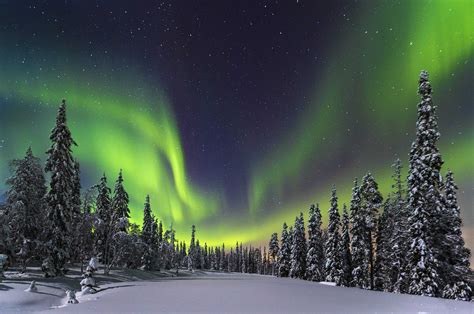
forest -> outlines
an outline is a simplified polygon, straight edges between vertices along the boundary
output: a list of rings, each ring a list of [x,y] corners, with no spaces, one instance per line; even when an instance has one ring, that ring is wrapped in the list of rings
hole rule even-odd
[[[409,152],[408,178],[402,176],[402,162],[397,158],[394,163],[392,192],[384,198],[380,192],[374,176],[368,172],[360,181],[355,179],[350,204],[338,204],[336,186],[332,187],[327,226],[323,226],[322,214],[319,205],[310,205],[306,230],[303,212],[297,216],[293,226],[284,222],[280,235],[273,233],[266,248],[256,247],[236,241],[235,247],[210,247],[197,238],[195,225],[191,226],[189,242],[176,238],[172,224],[168,227],[152,213],[151,191],[144,191],[143,221],[141,226],[130,222],[129,196],[125,188],[126,174],[120,169],[112,189],[105,173],[96,185],[86,189],[81,186],[79,161],[74,157],[73,150],[76,144],[67,123],[65,99],[59,107],[55,125],[50,134],[51,145],[48,150],[45,165],[28,147],[23,158],[11,161],[11,175],[6,182],[8,188],[0,213],[0,260],[3,268],[16,267],[23,273],[32,265],[40,265],[45,277],[63,277],[71,265],[79,264],[85,277],[83,289],[92,289],[97,285],[90,279],[100,264],[107,275],[113,267],[150,271],[186,269],[192,271],[200,269],[227,272],[253,273],[321,282],[331,282],[339,286],[471,301],[472,295],[470,252],[463,241],[461,211],[457,201],[457,189],[453,172],[442,170],[444,161],[437,145],[440,136],[428,73],[422,70],[419,79],[418,93],[420,97],[416,127],[416,135]]]

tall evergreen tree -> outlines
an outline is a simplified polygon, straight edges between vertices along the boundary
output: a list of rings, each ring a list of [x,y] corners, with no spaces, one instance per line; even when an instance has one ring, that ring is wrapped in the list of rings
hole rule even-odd
[[[328,239],[326,245],[326,262],[325,267],[326,277],[326,281],[340,283],[342,274],[341,267],[341,263],[339,251],[340,241],[339,226],[340,228],[340,218],[337,201],[338,200],[335,187],[333,186],[332,190],[332,194],[330,202],[331,205],[329,211]]]
[[[194,270],[195,266],[196,253],[195,250],[196,249],[195,244],[195,225],[192,225],[192,229],[191,240],[189,247],[188,254],[188,270]],[[216,269],[218,266],[219,265],[215,265]]]
[[[161,243],[163,240],[163,227],[162,222],[160,219],[158,226],[158,241]]]
[[[278,235],[277,233],[273,233],[269,242],[269,253],[271,257],[271,263],[272,271],[272,275],[275,275],[277,264],[277,258],[279,251]]]
[[[351,217],[351,249],[353,270],[352,271],[352,285],[356,287],[367,289],[370,285],[369,268],[369,260],[368,256],[370,253],[370,247],[367,241],[367,236],[368,232],[366,222],[366,217],[362,203],[360,192],[357,179],[355,179],[354,186],[352,190],[352,197],[350,205]]]
[[[46,194],[46,184],[44,175],[39,158],[34,156],[30,147],[27,151],[23,159],[12,161],[11,166],[14,170],[13,175],[5,183],[10,187],[6,194],[6,201],[5,206],[9,232],[9,241],[13,246],[13,252],[16,259],[20,261],[21,270],[25,272],[27,264],[32,258],[36,257],[38,252],[42,249],[40,239],[42,229],[45,207],[44,198]]]
[[[306,259],[306,279],[313,281],[323,281],[325,277],[324,276],[324,247],[321,228],[322,222],[322,218],[319,207],[319,204],[315,206],[315,204],[311,205],[309,210],[308,233],[309,238],[308,247],[308,251]]]
[[[449,277],[446,278],[446,285],[443,290],[443,297],[458,300],[470,301],[472,297],[472,290],[468,283],[467,276],[470,271],[470,250],[466,247],[463,239],[461,230],[462,222],[460,214],[460,208],[457,201],[457,187],[454,180],[452,171],[447,171],[445,188],[446,210],[446,224],[449,228],[446,235],[447,259],[447,273]]]
[[[78,238],[79,258],[81,265],[81,273],[83,272],[83,268],[84,262],[89,261],[93,256],[94,249],[93,226],[93,219],[94,219],[92,211],[95,203],[94,196],[94,191],[96,190],[91,188],[84,193],[82,205],[82,210],[80,220],[78,226]]]
[[[342,227],[340,246],[339,251],[340,251],[341,265],[341,270],[342,272],[340,284],[342,286],[350,286],[352,282],[352,263],[350,245],[349,222],[349,217],[345,203],[343,206]]]
[[[130,210],[128,206],[129,202],[129,197],[124,187],[123,182],[122,170],[120,170],[118,177],[115,184],[114,191],[114,195],[112,201],[112,209],[114,216],[114,222],[119,224],[118,229],[120,231],[127,232],[128,222],[129,217],[130,219]]]
[[[236,242],[235,256],[234,267],[234,272],[240,272],[240,256],[241,252],[239,248],[239,244],[240,243]]]
[[[144,212],[142,228],[142,239],[146,246],[145,253],[142,259],[142,264],[144,269],[149,270],[153,269],[154,265],[154,250],[153,246],[154,234],[154,221],[151,208],[150,198],[147,194],[144,206]]]
[[[82,221],[81,196],[80,168],[79,162],[75,159],[74,166],[73,186],[72,195],[72,202],[73,206],[72,213],[72,218],[70,232],[72,237],[71,242],[70,253],[72,261],[76,261],[79,259],[80,251],[79,235],[80,233],[79,227]]]
[[[225,271],[226,267],[226,259],[225,246],[226,245],[222,244],[221,256],[219,268],[220,271]]]
[[[295,225],[292,238],[291,255],[291,260],[290,277],[294,278],[305,279],[306,271],[306,264],[307,246],[306,242],[305,233],[303,213],[300,213],[300,216],[295,218]]]
[[[77,145],[72,138],[71,133],[67,125],[66,112],[66,103],[64,99],[59,108],[56,120],[56,124],[51,133],[50,138],[52,144],[50,148],[47,152],[48,157],[45,168],[46,172],[51,173],[50,189],[46,197],[47,203],[47,218],[50,223],[48,227],[48,257],[43,264],[43,269],[48,276],[55,276],[64,274],[64,267],[69,257],[72,240],[71,239],[71,225],[75,206],[73,194],[76,189],[75,182],[75,161],[72,155],[72,146]]]
[[[142,235],[145,242],[146,243],[151,243],[152,233],[153,235],[152,230],[153,220],[151,207],[150,202],[150,198],[147,194],[144,206],[144,213],[142,229]]]
[[[106,175],[104,173],[97,186],[98,192],[96,202],[96,209],[95,236],[97,252],[99,253],[100,260],[107,266],[111,260],[111,252],[110,247],[113,234],[112,214],[110,194],[112,190],[108,187]],[[107,267],[105,267],[103,271],[107,272]]]
[[[402,166],[400,159],[397,159],[392,166],[395,169],[392,177],[394,181],[392,188],[391,206],[393,224],[390,226],[391,230],[391,235],[389,241],[389,249],[388,259],[390,262],[390,273],[389,277],[390,283],[390,290],[399,293],[407,292],[407,286],[406,286],[408,277],[406,269],[406,256],[408,249],[409,240],[408,225],[408,213],[406,203],[406,192],[404,188],[401,172]]]
[[[279,277],[288,277],[290,268],[291,248],[291,240],[286,222],[283,223],[283,227],[281,235],[281,244],[278,257],[278,267],[279,265],[278,274]]]
[[[429,296],[435,296],[439,294],[441,278],[439,274],[440,268],[438,256],[438,243],[439,238],[438,229],[440,225],[439,217],[443,210],[443,198],[441,194],[442,182],[440,171],[443,161],[436,144],[440,136],[438,130],[436,108],[432,101],[432,90],[427,71],[422,71],[420,75],[418,93],[421,97],[421,101],[418,105],[418,116],[416,126],[416,138],[412,144],[410,155],[410,163],[408,179],[408,204],[410,212],[409,223],[410,236],[412,240],[408,253],[407,268],[410,272],[408,287],[408,293]]]
[[[369,249],[368,256],[369,269],[370,289],[374,289],[374,272],[375,250],[376,230],[376,226],[378,211],[382,204],[383,199],[381,194],[378,189],[378,185],[372,175],[369,173],[364,176],[360,189],[361,203],[365,217],[366,231],[367,231],[366,236],[367,245]]]

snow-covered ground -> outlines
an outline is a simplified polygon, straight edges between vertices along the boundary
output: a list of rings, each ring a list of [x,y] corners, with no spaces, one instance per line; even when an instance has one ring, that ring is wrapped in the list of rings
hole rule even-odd
[[[38,280],[38,293],[23,292],[28,286],[28,281],[7,279],[0,283],[0,313],[13,313],[36,312],[53,314],[58,313],[161,313],[165,312],[246,313],[264,312],[293,313],[297,312],[326,313],[474,313],[474,304],[472,303],[434,298],[369,291],[353,288],[345,288],[305,281],[274,277],[242,274],[197,273],[193,274],[183,272],[180,277],[170,277],[171,273],[157,274],[149,274],[139,271],[115,272],[109,277],[99,277],[100,291],[94,295],[78,296],[79,304],[64,305],[66,301],[64,289],[79,287],[71,286],[74,278],[67,278],[59,282],[52,280]]]

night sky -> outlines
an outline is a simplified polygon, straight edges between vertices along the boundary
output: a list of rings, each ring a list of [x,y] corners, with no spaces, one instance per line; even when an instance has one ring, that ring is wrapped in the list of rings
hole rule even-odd
[[[386,198],[390,190],[393,159],[401,157],[406,171],[410,145],[415,135],[418,75],[423,68],[429,71],[439,115],[441,138],[439,146],[445,162],[443,173],[451,168],[460,189],[459,194],[465,226],[464,236],[470,247],[474,249],[474,114],[472,89],[474,44],[473,5],[471,1],[270,1],[28,1],[0,0],[0,191],[4,191],[9,159],[22,157],[28,146],[44,161],[57,108],[63,98],[67,99],[69,126],[78,145],[73,152],[81,163],[83,189],[97,183],[104,170],[112,186],[121,167],[130,197],[133,222],[141,222],[145,195],[150,194],[153,212],[168,226],[172,223],[180,239],[188,240],[191,225],[196,224],[199,238],[209,244],[244,242],[263,243],[286,221],[290,224],[301,210],[306,216],[310,203],[319,203],[326,219],[332,183],[336,184],[340,201],[348,203],[353,179],[371,170]]]

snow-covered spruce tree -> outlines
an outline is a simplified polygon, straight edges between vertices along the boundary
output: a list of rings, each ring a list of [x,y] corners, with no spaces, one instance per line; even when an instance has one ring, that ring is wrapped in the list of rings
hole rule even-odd
[[[94,244],[93,231],[94,215],[92,214],[92,210],[94,206],[94,194],[95,189],[88,189],[84,194],[83,198],[81,216],[78,225],[78,234],[77,238],[78,242],[78,253],[81,266],[81,272],[83,271],[84,263],[94,256]]]
[[[163,267],[168,270],[172,268],[171,251],[171,237],[172,227],[164,233],[163,239],[160,243],[158,236],[159,223],[157,219],[152,214],[152,225],[151,242],[150,244],[152,261],[151,268],[153,270],[159,270]]]
[[[352,286],[366,289],[370,287],[369,267],[369,260],[368,256],[370,252],[370,247],[367,239],[368,229],[367,231],[366,217],[362,203],[357,178],[356,177],[352,191],[352,197],[350,205],[351,217],[351,246],[352,264],[353,268],[352,273]]]
[[[204,250],[204,269],[210,269],[209,254],[209,249],[206,242],[205,241]],[[233,268],[233,263],[232,266]]]
[[[217,270],[217,257],[215,251],[213,247],[211,247],[210,252],[210,270]]]
[[[409,240],[408,225],[408,213],[406,203],[406,192],[404,188],[401,173],[402,166],[400,159],[397,159],[392,166],[395,170],[392,176],[394,182],[392,186],[393,193],[391,194],[390,209],[392,213],[393,224],[390,226],[391,234],[388,247],[390,248],[388,255],[390,273],[389,278],[390,282],[390,286],[389,290],[398,293],[402,293],[407,292],[407,287],[406,256],[408,249]]]
[[[153,220],[151,207],[150,202],[150,198],[147,194],[144,206],[144,213],[142,229],[142,237],[145,243],[150,243],[153,234],[152,231]]]
[[[227,272],[233,272],[234,267],[234,258],[235,258],[233,249],[231,246],[230,254],[229,252],[227,263]],[[207,266],[206,269],[208,269]]]
[[[158,226],[158,231],[157,229],[158,235],[158,240],[160,244],[163,240],[163,227],[162,222],[160,219]]]
[[[412,144],[410,155],[410,160],[408,180],[408,205],[410,213],[409,222],[409,228],[411,243],[408,251],[407,266],[409,272],[408,293],[427,296],[435,296],[439,295],[441,279],[440,274],[440,263],[438,259],[439,253],[438,248],[440,235],[438,231],[441,222],[439,218],[443,210],[442,181],[440,171],[443,161],[436,144],[440,136],[438,130],[436,108],[433,104],[431,95],[432,89],[429,80],[429,74],[423,70],[420,75],[418,93],[421,97],[421,101],[418,105],[418,116],[416,126],[416,138]]]
[[[392,287],[390,278],[391,270],[389,255],[392,250],[390,246],[390,241],[392,234],[392,229],[394,224],[392,210],[392,201],[389,196],[384,203],[384,208],[383,212],[379,217],[377,225],[376,250],[376,256],[374,266],[374,289],[381,291],[390,291]]]
[[[82,218],[82,213],[81,202],[82,204],[81,195],[80,168],[79,162],[75,159],[74,166],[74,171],[73,183],[72,200],[73,207],[72,214],[71,229],[70,231],[72,239],[71,240],[71,248],[70,253],[71,261],[80,261],[80,250],[79,235],[80,231],[79,228]]]
[[[269,266],[268,262],[269,258],[267,258],[267,253],[266,246],[264,246],[262,262],[263,272],[264,275],[268,275],[269,273]],[[273,276],[275,275],[273,274],[272,274]]]
[[[291,258],[290,277],[294,278],[305,279],[306,271],[306,264],[307,246],[306,242],[305,233],[303,213],[300,213],[300,216],[295,218],[295,225],[292,238],[291,254]]]
[[[118,177],[116,181],[114,189],[114,193],[112,201],[112,209],[114,216],[115,223],[119,223],[118,231],[128,232],[125,228],[128,224],[128,220],[130,217],[130,210],[128,206],[129,201],[129,197],[124,187],[123,182],[122,170],[120,170]]]
[[[262,253],[261,248],[259,248],[254,251],[255,267],[255,272],[258,274],[263,274],[263,266]]]
[[[107,184],[107,179],[104,173],[97,186],[98,192],[96,202],[96,211],[94,227],[95,231],[94,232],[96,243],[96,250],[98,253],[100,260],[104,265],[104,272],[107,273],[109,269],[108,266],[111,260],[111,242],[114,231],[112,217],[111,201],[110,196],[111,191]]]
[[[447,264],[448,270],[445,272],[449,275],[446,279],[446,285],[443,290],[443,297],[446,298],[466,301],[470,301],[472,297],[472,291],[468,283],[467,276],[470,270],[470,250],[466,247],[463,239],[461,230],[462,222],[460,215],[460,208],[457,201],[457,187],[454,181],[453,174],[450,170],[446,175],[445,194],[445,203],[446,213],[445,217],[446,223],[449,228],[446,239],[448,249],[447,258]]]
[[[201,248],[199,239],[196,240],[195,255],[195,259],[194,268],[197,269],[202,269],[201,258]],[[217,268],[218,266],[218,270],[221,270],[222,259],[220,254],[219,253],[219,258]]]
[[[243,252],[242,257],[242,273],[248,273],[248,257],[249,253],[248,251],[248,247],[246,247]]]
[[[227,259],[226,258],[225,246],[226,245],[222,244],[221,257],[219,268],[220,271],[225,271],[227,267],[226,268],[226,263]]]
[[[239,248],[239,244],[240,243],[236,242],[236,249],[234,265],[234,271],[237,272],[241,272],[240,266],[241,268],[241,261],[240,263],[241,257],[241,249]]]
[[[378,185],[372,175],[369,173],[364,176],[360,189],[361,202],[365,219],[367,233],[366,240],[367,241],[369,250],[368,255],[370,285],[370,289],[374,289],[374,269],[375,253],[376,227],[377,218],[379,209],[382,205],[383,198],[378,189]]]
[[[153,247],[152,249],[153,241],[153,226],[154,220],[152,216],[152,212],[150,202],[150,198],[147,194],[144,206],[144,214],[142,228],[142,241],[146,244],[147,248],[144,255],[142,259],[142,265],[145,270],[151,270],[153,267]]]
[[[39,159],[34,156],[30,147],[27,151],[23,159],[11,161],[11,166],[14,171],[12,176],[7,179],[6,183],[9,189],[6,193],[6,201],[5,206],[6,216],[8,223],[8,237],[7,242],[11,243],[11,247],[13,255],[20,265],[21,271],[24,272],[29,261],[37,256],[42,248],[40,237],[45,208],[44,197],[46,193],[46,185],[43,171]]]
[[[341,262],[341,269],[342,273],[340,283],[341,286],[351,286],[352,280],[352,262],[350,246],[349,221],[349,217],[345,203],[343,206],[342,225],[341,237],[339,250],[340,254]]]
[[[340,223],[340,218],[337,201],[338,200],[335,187],[333,185],[331,198],[330,203],[329,215],[328,234],[328,238],[326,244],[326,261],[325,265],[326,281],[330,282],[334,282],[340,285],[342,272],[341,266],[340,253],[339,255],[340,237],[339,231]]]
[[[188,258],[187,260],[188,264],[187,266],[188,270],[189,270],[193,271],[195,267],[195,260],[196,256],[195,251],[195,225],[192,225],[192,228],[191,239],[188,251]],[[213,265],[216,267],[217,267],[217,265]]]
[[[319,207],[319,204],[315,206],[315,204],[311,205],[309,210],[308,233],[309,238],[308,245],[308,250],[306,258],[306,279],[312,281],[324,281],[324,252],[323,254],[324,246],[322,240],[322,230],[321,232],[322,219]]]
[[[65,270],[65,264],[69,258],[71,249],[71,226],[75,206],[74,202],[75,180],[75,161],[72,155],[71,147],[76,144],[72,138],[71,133],[67,125],[66,114],[66,103],[64,99],[59,108],[56,120],[56,124],[51,133],[50,138],[52,144],[50,148],[47,152],[48,157],[46,162],[45,171],[51,173],[50,189],[46,197],[47,205],[47,217],[48,221],[47,230],[47,247],[48,257],[44,262],[42,268],[47,276],[52,276],[63,275]]]
[[[170,253],[171,267],[176,269],[176,276],[178,276],[179,268],[179,256],[177,248],[177,241],[175,235],[176,231],[172,228],[174,227],[172,225],[170,228]]]
[[[286,222],[283,225],[281,236],[281,244],[278,257],[278,277],[288,277],[290,268],[291,248],[291,240],[290,236]]]
[[[269,253],[271,257],[271,262],[270,260],[271,266],[271,274],[274,275],[276,274],[277,266],[277,258],[279,251],[278,234],[274,232],[271,236],[269,243]]]

